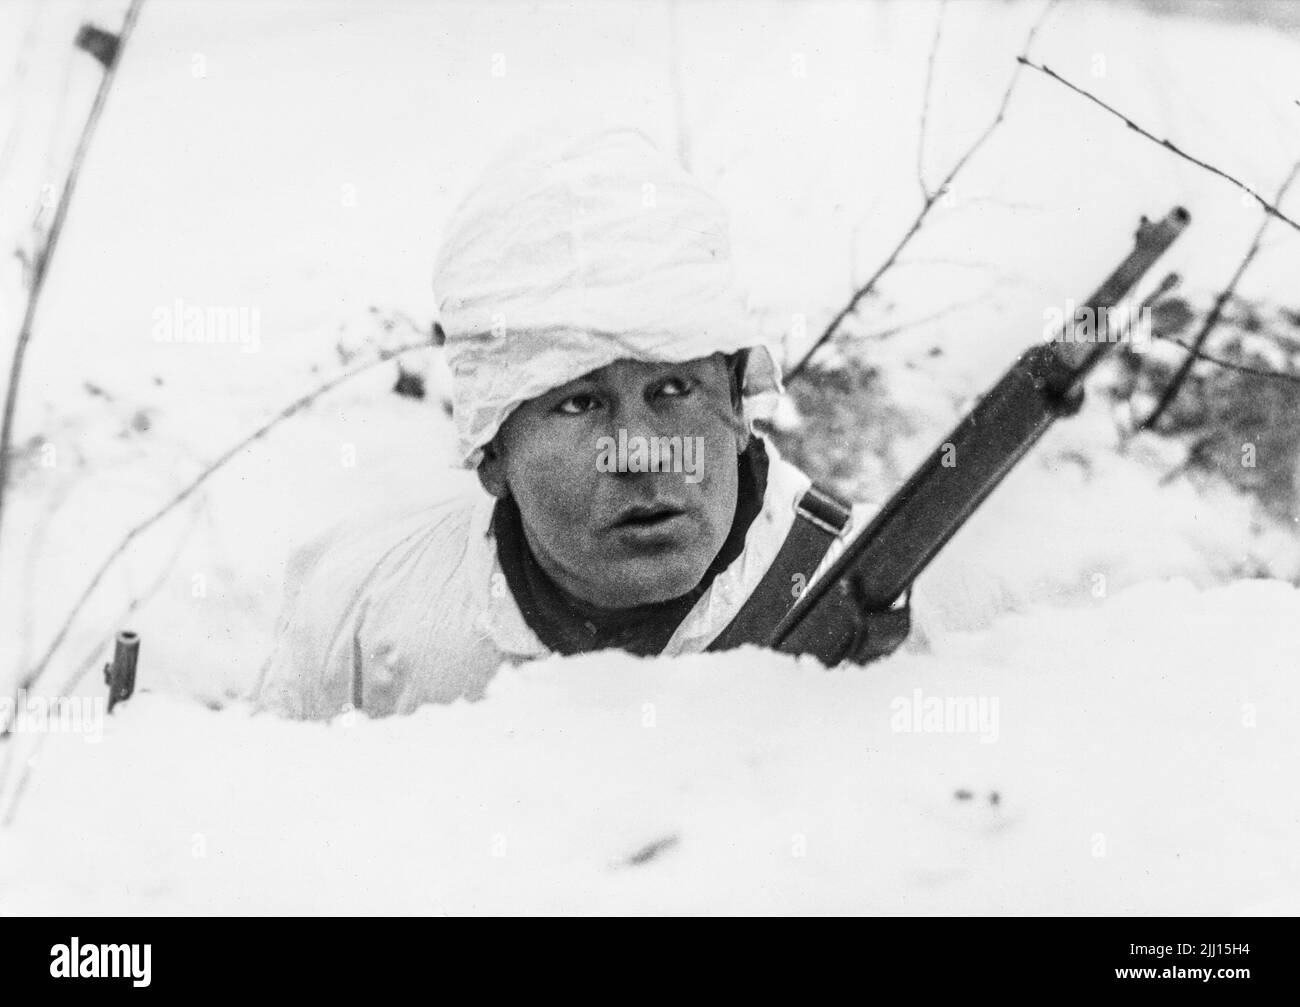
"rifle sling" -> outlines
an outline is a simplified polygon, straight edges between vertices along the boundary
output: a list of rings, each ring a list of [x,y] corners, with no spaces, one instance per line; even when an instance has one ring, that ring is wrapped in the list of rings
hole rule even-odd
[[[796,504],[796,519],[768,570],[732,621],[706,649],[711,652],[728,650],[747,644],[764,644],[769,638],[774,628],[792,608],[834,542],[846,529],[851,518],[850,505],[814,483],[809,487]]]

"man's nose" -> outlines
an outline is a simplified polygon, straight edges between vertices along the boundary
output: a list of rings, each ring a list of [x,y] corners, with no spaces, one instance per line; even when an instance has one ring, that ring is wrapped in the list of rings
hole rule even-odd
[[[655,409],[651,404],[638,400],[621,404],[615,415],[616,422],[620,428],[626,430],[628,437],[638,436],[648,439],[666,436],[671,437],[674,431],[668,428],[672,425],[672,420],[661,411]]]
[[[682,430],[673,429],[674,424],[672,420],[653,408],[649,403],[638,401],[623,406],[617,411],[615,437],[626,441],[630,458],[633,451],[644,450],[649,457],[657,461],[654,472],[673,472],[678,461],[674,454],[680,447]],[[646,473],[626,471],[621,474],[633,476]]]

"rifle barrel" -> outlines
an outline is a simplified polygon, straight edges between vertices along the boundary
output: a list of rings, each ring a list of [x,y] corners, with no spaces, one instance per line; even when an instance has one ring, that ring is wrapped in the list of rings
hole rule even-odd
[[[1113,345],[1102,331],[1098,342],[1052,341],[1029,348],[888,501],[827,572],[814,583],[773,632],[766,645],[786,653],[813,654],[829,666],[844,660],[857,641],[862,613],[888,611],[946,543],[1057,418],[1075,412],[1082,401],[1082,381]],[[1101,319],[1123,299],[1190,222],[1190,214],[1178,206],[1156,224],[1143,219],[1131,253],[1084,304]]]

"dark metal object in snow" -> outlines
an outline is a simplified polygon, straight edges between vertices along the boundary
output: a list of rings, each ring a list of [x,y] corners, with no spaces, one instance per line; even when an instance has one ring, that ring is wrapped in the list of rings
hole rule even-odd
[[[426,390],[423,376],[416,372],[407,370],[398,363],[398,377],[392,391],[400,396],[409,397],[421,400],[425,398]]]
[[[106,70],[115,62],[119,46],[119,36],[99,28],[88,22],[82,25],[75,39],[75,45],[97,59]]]
[[[662,853],[678,845],[680,837],[676,834],[670,834],[649,843],[626,858],[623,863],[628,866],[640,866],[648,863]]]
[[[122,631],[117,635],[113,662],[104,666],[104,678],[109,687],[108,710],[110,714],[116,704],[129,698],[133,694],[140,641],[138,634],[130,631]]]
[[[1083,380],[1115,343],[1102,325],[1100,336],[1081,342],[1070,338],[1039,344],[1026,351],[904,484],[824,576],[813,583],[763,644],[784,653],[813,655],[829,667],[847,660],[861,664],[892,651],[907,637],[906,604],[898,606],[919,574],[1056,419],[1076,413],[1083,402]],[[1132,252],[1079,309],[1105,319],[1189,224],[1191,214],[1179,206],[1158,222],[1141,219]]]

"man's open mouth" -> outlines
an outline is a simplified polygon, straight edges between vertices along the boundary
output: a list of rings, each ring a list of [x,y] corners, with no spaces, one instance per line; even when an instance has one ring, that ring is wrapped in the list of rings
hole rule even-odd
[[[683,509],[666,505],[647,505],[631,507],[624,511],[612,526],[619,529],[654,529],[686,513]]]

